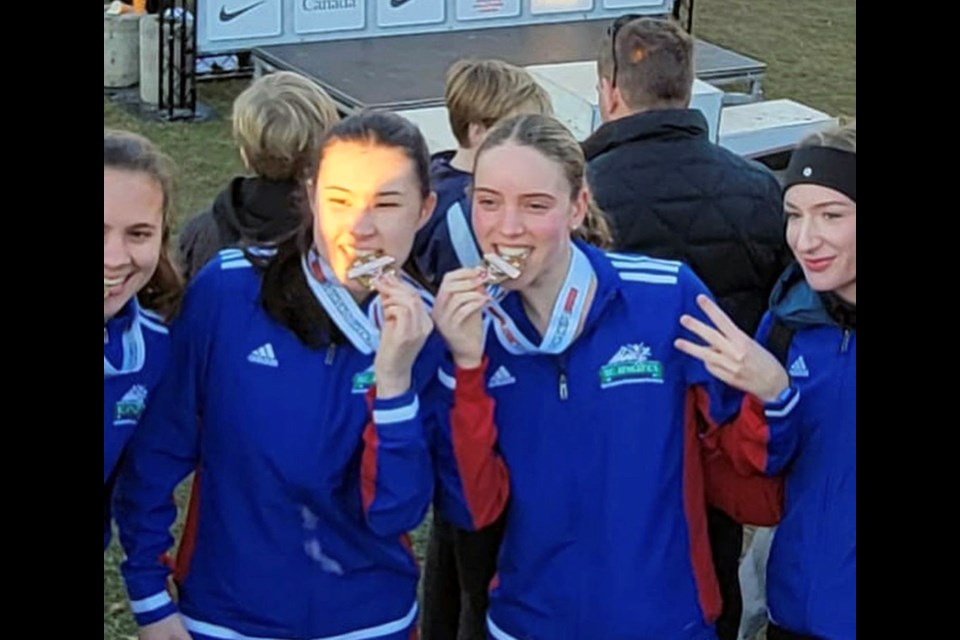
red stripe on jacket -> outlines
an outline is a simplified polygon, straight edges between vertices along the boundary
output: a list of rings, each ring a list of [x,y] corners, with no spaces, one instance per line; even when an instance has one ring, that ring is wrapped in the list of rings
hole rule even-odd
[[[722,600],[712,556],[707,524],[704,467],[702,463],[699,433],[697,390],[692,389],[687,392],[684,411],[683,502],[689,535],[690,551],[690,558],[698,593],[698,598],[705,620],[712,623],[718,618],[722,610]]]
[[[361,490],[363,510],[366,514],[374,500],[376,493],[377,469],[377,454],[379,443],[378,436],[373,416],[373,407],[376,391],[375,386],[371,386],[366,395],[367,404],[370,417],[363,433],[363,448],[361,462]]]
[[[784,498],[784,485],[782,477],[768,477],[763,473],[766,467],[769,432],[761,403],[755,396],[745,396],[738,415],[727,424],[718,427],[709,417],[709,396],[701,387],[694,390],[696,398],[697,411],[707,426],[701,442],[707,503],[722,510],[739,523],[760,526],[774,526],[782,517]]]
[[[189,572],[193,554],[195,550],[199,519],[199,506],[201,490],[201,479],[199,465],[195,471],[191,486],[187,507],[187,514],[180,544],[177,551],[173,577],[177,585],[182,585],[186,579]]]
[[[722,429],[709,432],[711,446],[717,446],[723,450],[733,463],[738,472],[743,475],[748,475],[766,472],[768,461],[768,448],[770,440],[770,431],[766,418],[762,402],[754,396],[746,394],[737,418]]]
[[[502,513],[509,498],[509,477],[506,465],[495,449],[497,431],[494,421],[494,401],[486,393],[484,376],[488,362],[485,357],[480,366],[473,369],[455,369],[456,387],[454,394],[454,402],[450,415],[452,445],[466,502],[476,530],[491,525]]]
[[[710,398],[706,390],[696,386],[688,391],[685,404],[684,437],[684,508],[689,531],[691,560],[701,608],[707,621],[714,622],[722,611],[722,602],[710,546],[706,514],[707,503],[722,510],[739,523],[770,527],[780,521],[783,508],[783,479],[761,475],[763,467],[750,468],[766,461],[766,439],[762,440],[763,458],[759,458],[758,436],[769,433],[760,402],[750,396],[745,397],[740,413],[731,423],[720,427],[710,417]],[[727,453],[727,446],[737,449],[739,461]]]

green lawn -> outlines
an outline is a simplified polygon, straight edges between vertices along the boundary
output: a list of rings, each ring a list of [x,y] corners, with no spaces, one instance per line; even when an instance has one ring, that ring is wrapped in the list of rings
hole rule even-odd
[[[760,59],[768,64],[768,73],[764,83],[766,98],[790,98],[835,115],[856,116],[856,0],[697,0],[693,30],[698,37]],[[230,133],[229,115],[231,102],[248,81],[234,80],[199,84],[199,101],[213,108],[219,117],[204,123],[160,123],[138,120],[104,97],[104,126],[135,130],[151,138],[173,157],[179,168],[178,212],[181,221],[208,206],[216,194],[241,167]],[[135,638],[135,628],[129,615],[117,570],[120,555],[115,543],[104,557],[104,640],[124,640]],[[422,528],[414,536],[418,550],[422,545]]]

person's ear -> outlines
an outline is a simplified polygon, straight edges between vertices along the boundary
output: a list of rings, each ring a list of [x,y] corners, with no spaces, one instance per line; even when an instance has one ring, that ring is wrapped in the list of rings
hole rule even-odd
[[[468,138],[471,149],[477,149],[483,141],[489,131],[487,127],[479,123],[470,123],[468,126]]]
[[[423,227],[430,218],[437,204],[437,194],[432,190],[424,200],[417,223],[417,230]]]
[[[619,85],[615,86],[607,79],[603,79],[601,84],[605,85],[604,91],[607,108],[607,119],[611,119],[615,116],[623,111],[625,105],[622,92]]]
[[[573,208],[570,219],[570,229],[573,231],[581,227],[585,222],[590,202],[590,192],[585,185],[573,201]]]

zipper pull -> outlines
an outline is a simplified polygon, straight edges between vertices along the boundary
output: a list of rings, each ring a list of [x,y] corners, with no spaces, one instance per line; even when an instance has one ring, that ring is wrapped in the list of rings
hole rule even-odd
[[[559,376],[559,396],[561,400],[568,400],[568,386],[567,377],[565,371],[560,371]]]
[[[850,338],[852,333],[850,329],[845,329],[843,335],[841,347],[841,353],[846,353],[848,349],[849,345]]]
[[[332,342],[328,347],[325,359],[325,364],[329,366],[333,364],[335,358],[336,344]]]

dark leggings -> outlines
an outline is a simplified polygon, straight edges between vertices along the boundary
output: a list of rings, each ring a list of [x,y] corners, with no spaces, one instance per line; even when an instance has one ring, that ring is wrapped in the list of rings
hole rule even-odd
[[[743,527],[719,509],[708,508],[707,512],[708,532],[714,566],[723,603],[723,608],[720,616],[716,622],[716,630],[719,640],[737,640],[742,611],[742,598],[739,580],[739,562],[742,550],[743,538]]]
[[[435,512],[425,560],[421,640],[486,640],[487,636],[485,619],[488,606],[488,592],[490,583],[496,572],[496,564],[504,527],[504,516],[487,528],[474,532],[468,532],[457,529]]]

